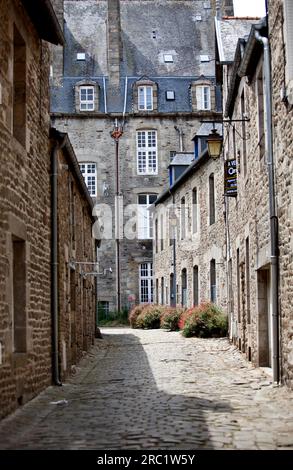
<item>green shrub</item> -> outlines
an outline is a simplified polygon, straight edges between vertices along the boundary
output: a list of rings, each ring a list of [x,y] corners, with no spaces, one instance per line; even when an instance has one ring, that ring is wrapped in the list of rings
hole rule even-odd
[[[133,328],[138,328],[137,321],[138,316],[142,313],[142,311],[146,306],[145,304],[141,304],[133,307],[130,312],[128,318],[130,325]]]
[[[136,320],[136,325],[138,328],[147,329],[155,329],[160,328],[160,318],[162,314],[164,307],[157,305],[148,305],[143,308],[141,312],[138,316]]]
[[[182,333],[185,337],[195,336],[204,338],[213,337],[223,337],[227,335],[228,325],[227,316],[223,313],[221,309],[214,304],[210,303],[204,303],[196,307],[188,310],[184,316],[184,321],[181,321]]]
[[[161,328],[171,331],[176,331],[180,328],[179,327],[178,323],[182,314],[184,310],[182,308],[170,307],[165,307],[160,319],[160,324]]]

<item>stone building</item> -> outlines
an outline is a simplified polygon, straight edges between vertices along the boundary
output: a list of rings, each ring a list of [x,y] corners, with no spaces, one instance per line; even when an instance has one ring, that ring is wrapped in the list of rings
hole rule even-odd
[[[282,381],[292,387],[292,253],[292,156],[290,152],[292,145],[292,78],[291,74],[292,50],[292,33],[291,28],[293,11],[290,1],[269,2],[268,23],[264,20],[253,25],[247,23],[248,31],[242,30],[233,53],[231,44],[223,43],[220,30],[227,27],[216,20],[218,67],[217,76],[222,82],[224,115],[227,121],[224,127],[224,159],[235,161],[237,166],[237,197],[226,199],[226,228],[229,258],[228,285],[231,334],[235,343],[255,365],[272,368],[274,382]],[[225,55],[233,56],[233,62],[225,62]]]
[[[288,0],[268,1],[269,22],[268,26],[271,54],[272,84],[272,108],[273,146],[275,165],[276,191],[276,201],[278,221],[279,277],[278,295],[279,303],[280,333],[280,373],[282,381],[292,388],[293,384],[293,317],[292,313],[293,293],[293,168],[293,41],[293,4]]]
[[[58,360],[59,374],[54,371],[57,380],[63,380],[71,372],[71,366],[75,365],[93,343],[95,333],[96,315],[95,263],[96,259],[96,246],[92,234],[92,228],[95,220],[92,214],[93,202],[86,186],[71,144],[67,135],[51,129],[52,160],[56,162],[56,171],[52,171],[52,175],[56,174],[56,187],[57,209],[54,222],[54,216],[52,212],[52,225],[53,231],[56,222],[57,247],[56,260],[58,264],[57,277],[58,301],[56,315],[56,319],[58,334],[55,354]]]
[[[64,13],[64,34],[67,42],[63,52],[60,48],[53,50],[54,61],[51,68],[52,96],[51,110],[54,127],[68,133],[92,196],[101,206],[97,211],[104,236],[99,264],[101,272],[111,269],[114,274],[98,277],[98,295],[100,306],[106,312],[142,301],[149,302],[153,301],[152,273],[152,220],[147,209],[166,185],[168,180],[168,165],[175,152],[193,152],[192,138],[204,119],[215,119],[221,108],[220,94],[215,84],[214,18],[216,1],[166,0],[102,0],[62,1],[55,0],[54,4],[61,19]],[[120,214],[124,211],[124,234],[115,222],[115,201],[119,201]],[[224,12],[230,14],[232,1],[223,2]],[[112,135],[116,124],[116,129],[117,143]]]
[[[51,312],[50,271],[51,267],[50,232],[50,208],[49,87],[49,60],[48,41],[57,44],[63,43],[63,35],[49,1],[39,1],[34,7],[29,1],[1,0],[0,52],[1,61],[0,76],[0,166],[1,170],[0,189],[0,418],[35,395],[45,387],[51,383]]]
[[[213,124],[202,124],[194,138],[196,152],[191,163],[186,169],[182,168],[181,173],[158,198],[155,203],[154,220],[155,233],[154,250],[155,299],[157,303],[175,306],[191,307],[205,301],[211,301],[225,309],[227,300],[225,271],[226,255],[224,214],[222,161],[210,159],[207,151],[206,138],[212,132]],[[218,133],[221,134],[221,125],[217,124]]]

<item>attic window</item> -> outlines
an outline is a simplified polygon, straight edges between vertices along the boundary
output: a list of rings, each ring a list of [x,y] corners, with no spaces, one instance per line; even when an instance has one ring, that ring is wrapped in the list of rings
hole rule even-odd
[[[164,57],[164,62],[167,63],[173,63],[173,55],[169,54],[165,54]]]
[[[200,61],[203,62],[209,62],[210,60],[210,59],[209,55],[200,55]]]
[[[170,90],[166,91],[166,100],[171,101],[171,100],[175,100],[175,91],[173,90]]]
[[[85,58],[85,53],[77,53],[77,60],[79,60],[84,61],[86,57]]]

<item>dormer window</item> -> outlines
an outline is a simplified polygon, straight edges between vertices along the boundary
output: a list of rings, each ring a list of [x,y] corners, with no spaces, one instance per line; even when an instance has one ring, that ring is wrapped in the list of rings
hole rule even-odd
[[[141,110],[145,110],[149,111],[153,110],[153,87],[151,86],[139,86],[138,89],[138,109]]]
[[[80,90],[80,111],[92,111],[95,109],[94,100],[95,99],[94,86],[81,86],[79,92]]]
[[[192,111],[209,111],[215,109],[215,88],[212,82],[204,78],[194,82],[193,81],[191,87],[191,91]]]
[[[143,77],[137,81],[133,85],[133,109],[134,113],[156,112],[158,108],[158,85],[153,81],[147,77]]]

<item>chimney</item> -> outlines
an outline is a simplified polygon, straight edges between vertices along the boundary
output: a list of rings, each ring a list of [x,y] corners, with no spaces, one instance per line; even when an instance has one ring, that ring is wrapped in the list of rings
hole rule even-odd
[[[223,2],[222,11],[223,16],[234,16],[234,9],[233,0],[222,0]]]
[[[118,87],[120,82],[120,64],[122,53],[121,33],[120,10],[120,0],[108,0],[108,68],[109,74],[110,86]]]

